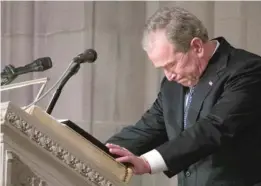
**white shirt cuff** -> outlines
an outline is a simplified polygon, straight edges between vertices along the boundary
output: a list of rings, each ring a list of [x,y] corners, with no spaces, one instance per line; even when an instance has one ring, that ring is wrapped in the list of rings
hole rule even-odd
[[[146,159],[149,164],[151,168],[151,174],[162,172],[167,170],[168,169],[164,160],[161,155],[157,150],[154,149],[140,156]]]

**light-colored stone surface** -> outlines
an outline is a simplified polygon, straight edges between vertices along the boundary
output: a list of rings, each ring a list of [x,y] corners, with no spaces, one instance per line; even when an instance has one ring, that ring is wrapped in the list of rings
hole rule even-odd
[[[56,182],[62,185],[69,185],[107,186],[124,186],[128,183],[132,176],[132,170],[128,168],[112,159],[94,145],[72,130],[64,125],[59,124],[56,120],[47,114],[38,107],[31,108],[26,112],[13,104],[4,102],[1,106],[1,117],[0,130],[1,140],[0,163],[3,170],[0,175],[0,180],[1,186],[23,185],[28,186],[39,185],[47,183],[50,186],[56,186]]]

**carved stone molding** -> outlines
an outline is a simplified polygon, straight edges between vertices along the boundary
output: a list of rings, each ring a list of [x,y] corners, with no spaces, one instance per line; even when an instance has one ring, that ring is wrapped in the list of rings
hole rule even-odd
[[[16,154],[10,151],[7,151],[6,154],[6,161],[8,176],[8,185],[17,186],[48,186],[46,182],[44,181],[39,177],[23,162],[20,159]]]
[[[49,137],[41,132],[14,113],[9,111],[6,115],[6,119],[10,124],[16,128],[30,139],[49,152],[58,159],[65,163],[67,165],[72,169],[77,172],[86,179],[98,186],[115,186],[110,181],[106,179],[102,176],[96,171],[88,165],[80,160],[68,151],[66,150],[57,143],[55,142]]]
[[[0,122],[1,124],[4,123],[5,119],[5,115],[6,109],[2,107],[1,106],[0,118]]]

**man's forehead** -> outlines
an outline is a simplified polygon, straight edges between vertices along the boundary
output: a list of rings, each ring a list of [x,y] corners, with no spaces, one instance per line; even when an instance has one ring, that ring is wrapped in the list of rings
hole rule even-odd
[[[161,35],[163,33],[158,33],[160,34],[155,34],[151,35],[152,41],[147,51],[148,56],[152,62],[153,62],[156,67],[160,67],[164,66],[174,59],[174,51],[173,44],[172,44],[167,40],[165,36]]]
[[[148,50],[161,50],[165,48],[166,50],[166,47],[170,48],[174,51],[175,51],[175,47],[173,43],[170,43],[166,36],[164,31],[160,30],[159,31],[153,32],[150,33],[147,38],[148,44]]]
[[[160,30],[161,31],[157,31],[149,33],[148,38],[148,42],[153,45],[158,44],[163,44],[169,42],[166,37],[165,32]]]

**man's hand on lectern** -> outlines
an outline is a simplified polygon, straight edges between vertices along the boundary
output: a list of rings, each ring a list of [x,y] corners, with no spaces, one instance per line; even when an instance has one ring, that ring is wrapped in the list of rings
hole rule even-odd
[[[117,158],[116,157],[116,161],[124,163],[124,162],[129,163],[130,163],[134,166],[132,166],[133,173],[139,175],[152,172],[151,171],[151,169],[149,163],[143,158],[135,155],[125,148],[118,145],[108,143],[108,144],[105,145],[109,148],[109,151],[113,154],[115,154],[121,157]]]

